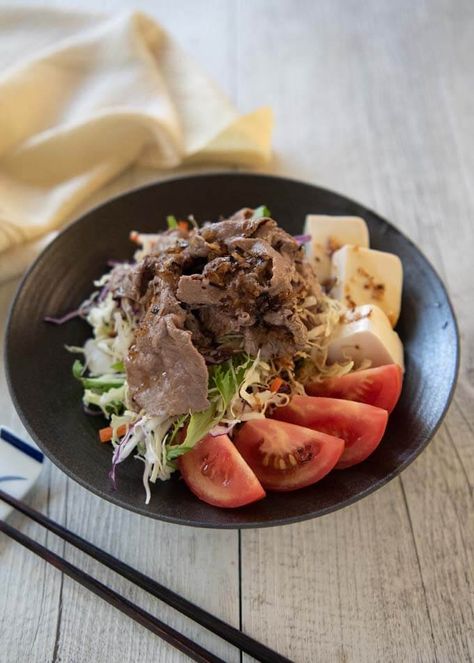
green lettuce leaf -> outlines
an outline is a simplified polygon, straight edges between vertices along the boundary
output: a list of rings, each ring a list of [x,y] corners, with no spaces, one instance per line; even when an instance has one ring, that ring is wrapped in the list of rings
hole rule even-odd
[[[264,217],[268,217],[272,216],[270,211],[266,206],[262,205],[255,209],[253,215],[252,214],[252,219],[258,219]]]
[[[83,377],[85,369],[84,365],[77,359],[74,363],[72,368],[73,376],[81,382],[84,389],[91,389],[100,393],[110,390],[112,388],[122,387],[126,379],[124,375],[104,375],[97,377]]]
[[[246,372],[252,363],[251,359],[244,355],[238,355],[219,365],[212,367],[209,371],[209,385],[208,389],[210,405],[207,409],[200,412],[192,413],[186,421],[182,421],[179,428],[187,423],[186,435],[184,440],[181,444],[167,447],[167,460],[173,460],[187,452],[213,428],[220,422],[229,405],[243,382]],[[175,439],[176,431],[172,435],[171,440]]]

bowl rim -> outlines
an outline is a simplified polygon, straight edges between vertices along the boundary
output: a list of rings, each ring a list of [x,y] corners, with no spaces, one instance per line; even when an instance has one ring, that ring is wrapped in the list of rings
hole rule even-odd
[[[350,506],[386,485],[395,478],[419,456],[435,436],[441,425],[452,402],[458,379],[460,363],[460,334],[456,314],[445,284],[431,262],[410,238],[396,226],[368,207],[336,191],[302,180],[277,175],[247,171],[209,171],[196,174],[165,177],[145,185],[135,187],[110,198],[92,207],[78,216],[61,231],[57,235],[38,255],[22,277],[16,290],[8,310],[3,351],[6,379],[10,396],[18,415],[29,434],[49,459],[53,463],[70,478],[89,491],[115,505],[131,512],[167,523],[209,529],[231,530],[267,528],[293,524],[321,517]],[[430,433],[407,458],[389,473],[364,490],[341,501],[337,504],[318,509],[317,513],[307,512],[303,514],[268,520],[237,523],[213,523],[159,514],[147,510],[145,503],[143,507],[130,505],[116,495],[120,492],[104,493],[78,476],[44,446],[30,424],[20,404],[14,387],[8,349],[15,310],[19,297],[31,274],[62,239],[87,217],[104,207],[126,197],[170,182],[179,183],[186,181],[215,177],[224,179],[228,176],[291,183],[307,186],[325,193],[336,196],[349,204],[357,206],[391,228],[420,255],[433,274],[442,290],[454,326],[455,348],[454,371],[448,396],[436,423]]]

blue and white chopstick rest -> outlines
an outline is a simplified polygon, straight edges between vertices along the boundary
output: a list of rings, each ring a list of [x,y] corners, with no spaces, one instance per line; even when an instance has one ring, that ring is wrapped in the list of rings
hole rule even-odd
[[[5,427],[0,427],[0,489],[19,499],[23,498],[29,491],[39,476],[43,465],[44,455],[32,441],[26,441]],[[0,519],[5,519],[13,509],[0,500]]]

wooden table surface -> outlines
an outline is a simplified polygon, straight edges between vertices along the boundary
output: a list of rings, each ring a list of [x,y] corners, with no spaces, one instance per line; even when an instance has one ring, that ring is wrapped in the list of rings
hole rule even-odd
[[[313,182],[353,197],[387,217],[420,246],[446,282],[459,318],[463,347],[460,381],[447,418],[427,450],[398,478],[373,495],[344,510],[313,521],[286,527],[241,532],[200,530],[159,523],[122,510],[90,494],[48,463],[29,502],[60,522],[295,660],[303,662],[458,662],[474,660],[473,572],[474,564],[474,433],[474,183],[474,6],[471,0],[364,0],[287,1],[283,0],[163,0],[134,3],[158,18],[221,85],[243,112],[263,103],[271,104],[276,114],[275,162],[265,170]],[[83,663],[182,661],[183,657],[109,606],[2,536],[0,540],[0,661]],[[241,660],[236,651],[107,572],[17,515],[12,523],[171,622],[230,662]],[[123,187],[158,178],[156,173],[133,170],[107,188],[96,201]],[[0,378],[1,422],[23,431],[11,404],[2,374]],[[0,315],[2,322],[17,284],[13,281],[0,287]],[[104,3],[112,12],[129,5],[117,0]],[[74,6],[95,8],[98,3],[77,1]]]

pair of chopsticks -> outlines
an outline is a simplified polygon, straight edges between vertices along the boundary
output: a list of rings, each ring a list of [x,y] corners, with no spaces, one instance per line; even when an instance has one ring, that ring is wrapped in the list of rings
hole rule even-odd
[[[289,663],[289,660],[247,635],[169,589],[106,552],[19,500],[0,490],[0,500],[2,500],[64,540],[162,601],[257,660],[266,663]],[[144,626],[193,660],[204,663],[225,663],[224,661],[99,581],[2,520],[0,520],[0,531],[36,554],[137,622]]]

